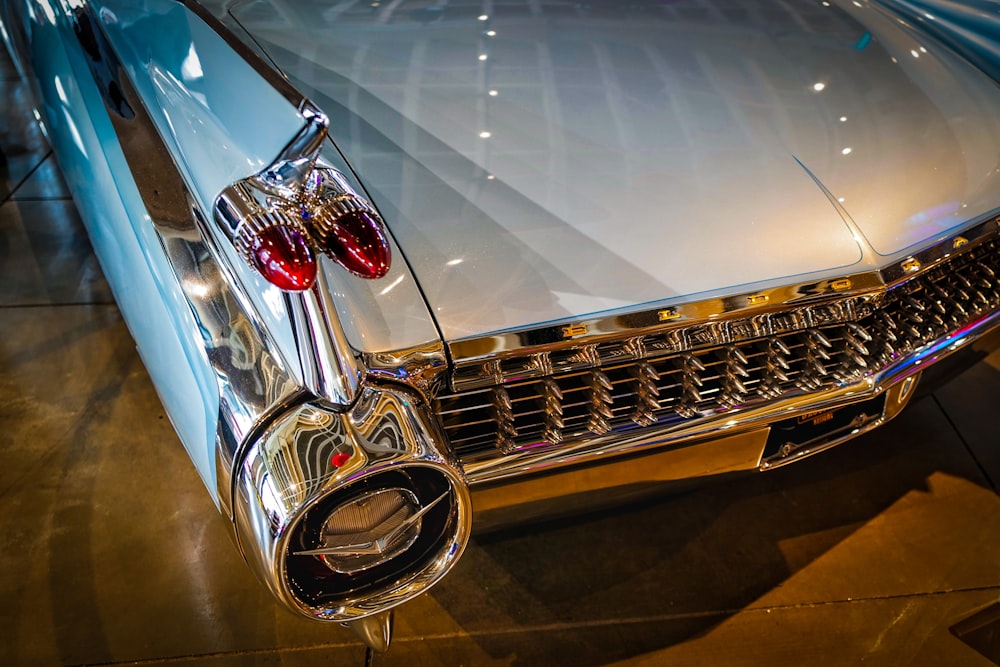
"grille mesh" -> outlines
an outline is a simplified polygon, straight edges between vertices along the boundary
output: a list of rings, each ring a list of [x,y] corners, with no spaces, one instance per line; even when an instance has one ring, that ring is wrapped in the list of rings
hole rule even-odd
[[[769,314],[766,322],[743,320],[722,325],[754,329],[763,335],[731,336],[732,342],[718,344],[719,336],[708,331],[699,347],[697,328],[684,330],[686,349],[678,351],[669,331],[555,351],[480,362],[477,370],[482,377],[496,376],[488,385],[439,396],[436,408],[455,454],[468,461],[593,435],[624,427],[668,424],[736,407],[753,407],[794,395],[842,385],[883,369],[914,350],[942,338],[1000,306],[1000,242],[993,239],[885,292]]]

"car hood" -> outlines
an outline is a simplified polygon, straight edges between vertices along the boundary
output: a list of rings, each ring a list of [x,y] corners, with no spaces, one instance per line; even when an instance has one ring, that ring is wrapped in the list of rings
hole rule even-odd
[[[627,310],[863,270],[888,263],[994,208],[1000,191],[1000,89],[976,69],[868,3],[772,2],[576,2],[541,0],[522,4],[494,3],[491,15],[475,7],[389,2],[299,6],[262,1],[240,4],[233,15],[287,76],[331,116],[331,135],[382,212],[413,271],[447,341],[619,309]]]

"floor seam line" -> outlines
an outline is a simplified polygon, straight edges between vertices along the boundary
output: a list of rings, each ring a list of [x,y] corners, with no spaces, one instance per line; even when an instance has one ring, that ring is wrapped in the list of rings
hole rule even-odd
[[[985,467],[980,461],[978,456],[947,411],[936,394],[932,393],[931,395],[935,403],[973,461],[983,477],[996,494],[1000,494],[1000,489]]]
[[[930,597],[961,593],[995,591],[1000,590],[1000,585],[960,588],[942,591],[840,599],[827,601],[809,602],[761,607],[714,610],[630,618],[604,619],[588,622],[542,624],[523,627],[488,630],[417,635],[410,637],[395,637],[393,643],[408,643],[451,639],[465,637],[471,638],[532,632],[546,632],[618,625],[635,625],[643,623],[705,618],[720,616],[730,617],[740,613],[768,613],[778,610],[798,609],[839,604],[849,604],[920,597]],[[228,651],[138,660],[128,660],[100,663],[85,663],[91,667],[114,667],[118,665],[152,665],[196,659],[207,659],[216,657],[264,655],[281,653],[356,647],[362,650],[364,645],[345,642],[302,646]]]
[[[363,652],[364,644],[357,642],[338,642],[334,643],[313,645],[306,647],[287,647],[252,649],[238,649],[230,651],[221,651],[201,653],[196,653],[159,658],[127,659],[104,662],[95,662],[73,663],[68,667],[115,667],[119,665],[154,665],[193,660],[201,660],[226,657],[265,655],[286,652],[301,652],[318,649],[356,648]]]
[[[26,175],[21,178],[18,182],[4,198],[0,203],[1,206],[13,200],[13,198],[16,193],[24,184],[41,166],[52,154],[51,147],[49,149],[37,164],[30,169]]]

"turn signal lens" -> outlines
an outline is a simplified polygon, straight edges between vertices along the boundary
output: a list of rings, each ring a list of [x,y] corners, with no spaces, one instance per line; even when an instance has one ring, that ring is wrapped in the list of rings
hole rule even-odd
[[[249,258],[254,268],[271,283],[281,289],[289,291],[302,291],[308,289],[315,281],[317,269],[315,258],[303,234],[297,229],[281,225],[267,227],[257,233],[249,243]]]

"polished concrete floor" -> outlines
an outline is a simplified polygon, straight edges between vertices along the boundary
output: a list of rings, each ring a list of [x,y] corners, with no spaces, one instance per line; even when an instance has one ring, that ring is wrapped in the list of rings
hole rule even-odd
[[[727,481],[620,510],[478,537],[448,580],[398,611],[394,646],[375,665],[987,665],[1000,663],[1000,354],[994,354],[875,433],[784,470]],[[0,610],[0,665],[362,665],[365,650],[348,630],[300,620],[274,605],[242,563],[215,508],[170,427],[107,288],[51,154],[30,113],[28,91],[8,62],[0,67]]]

